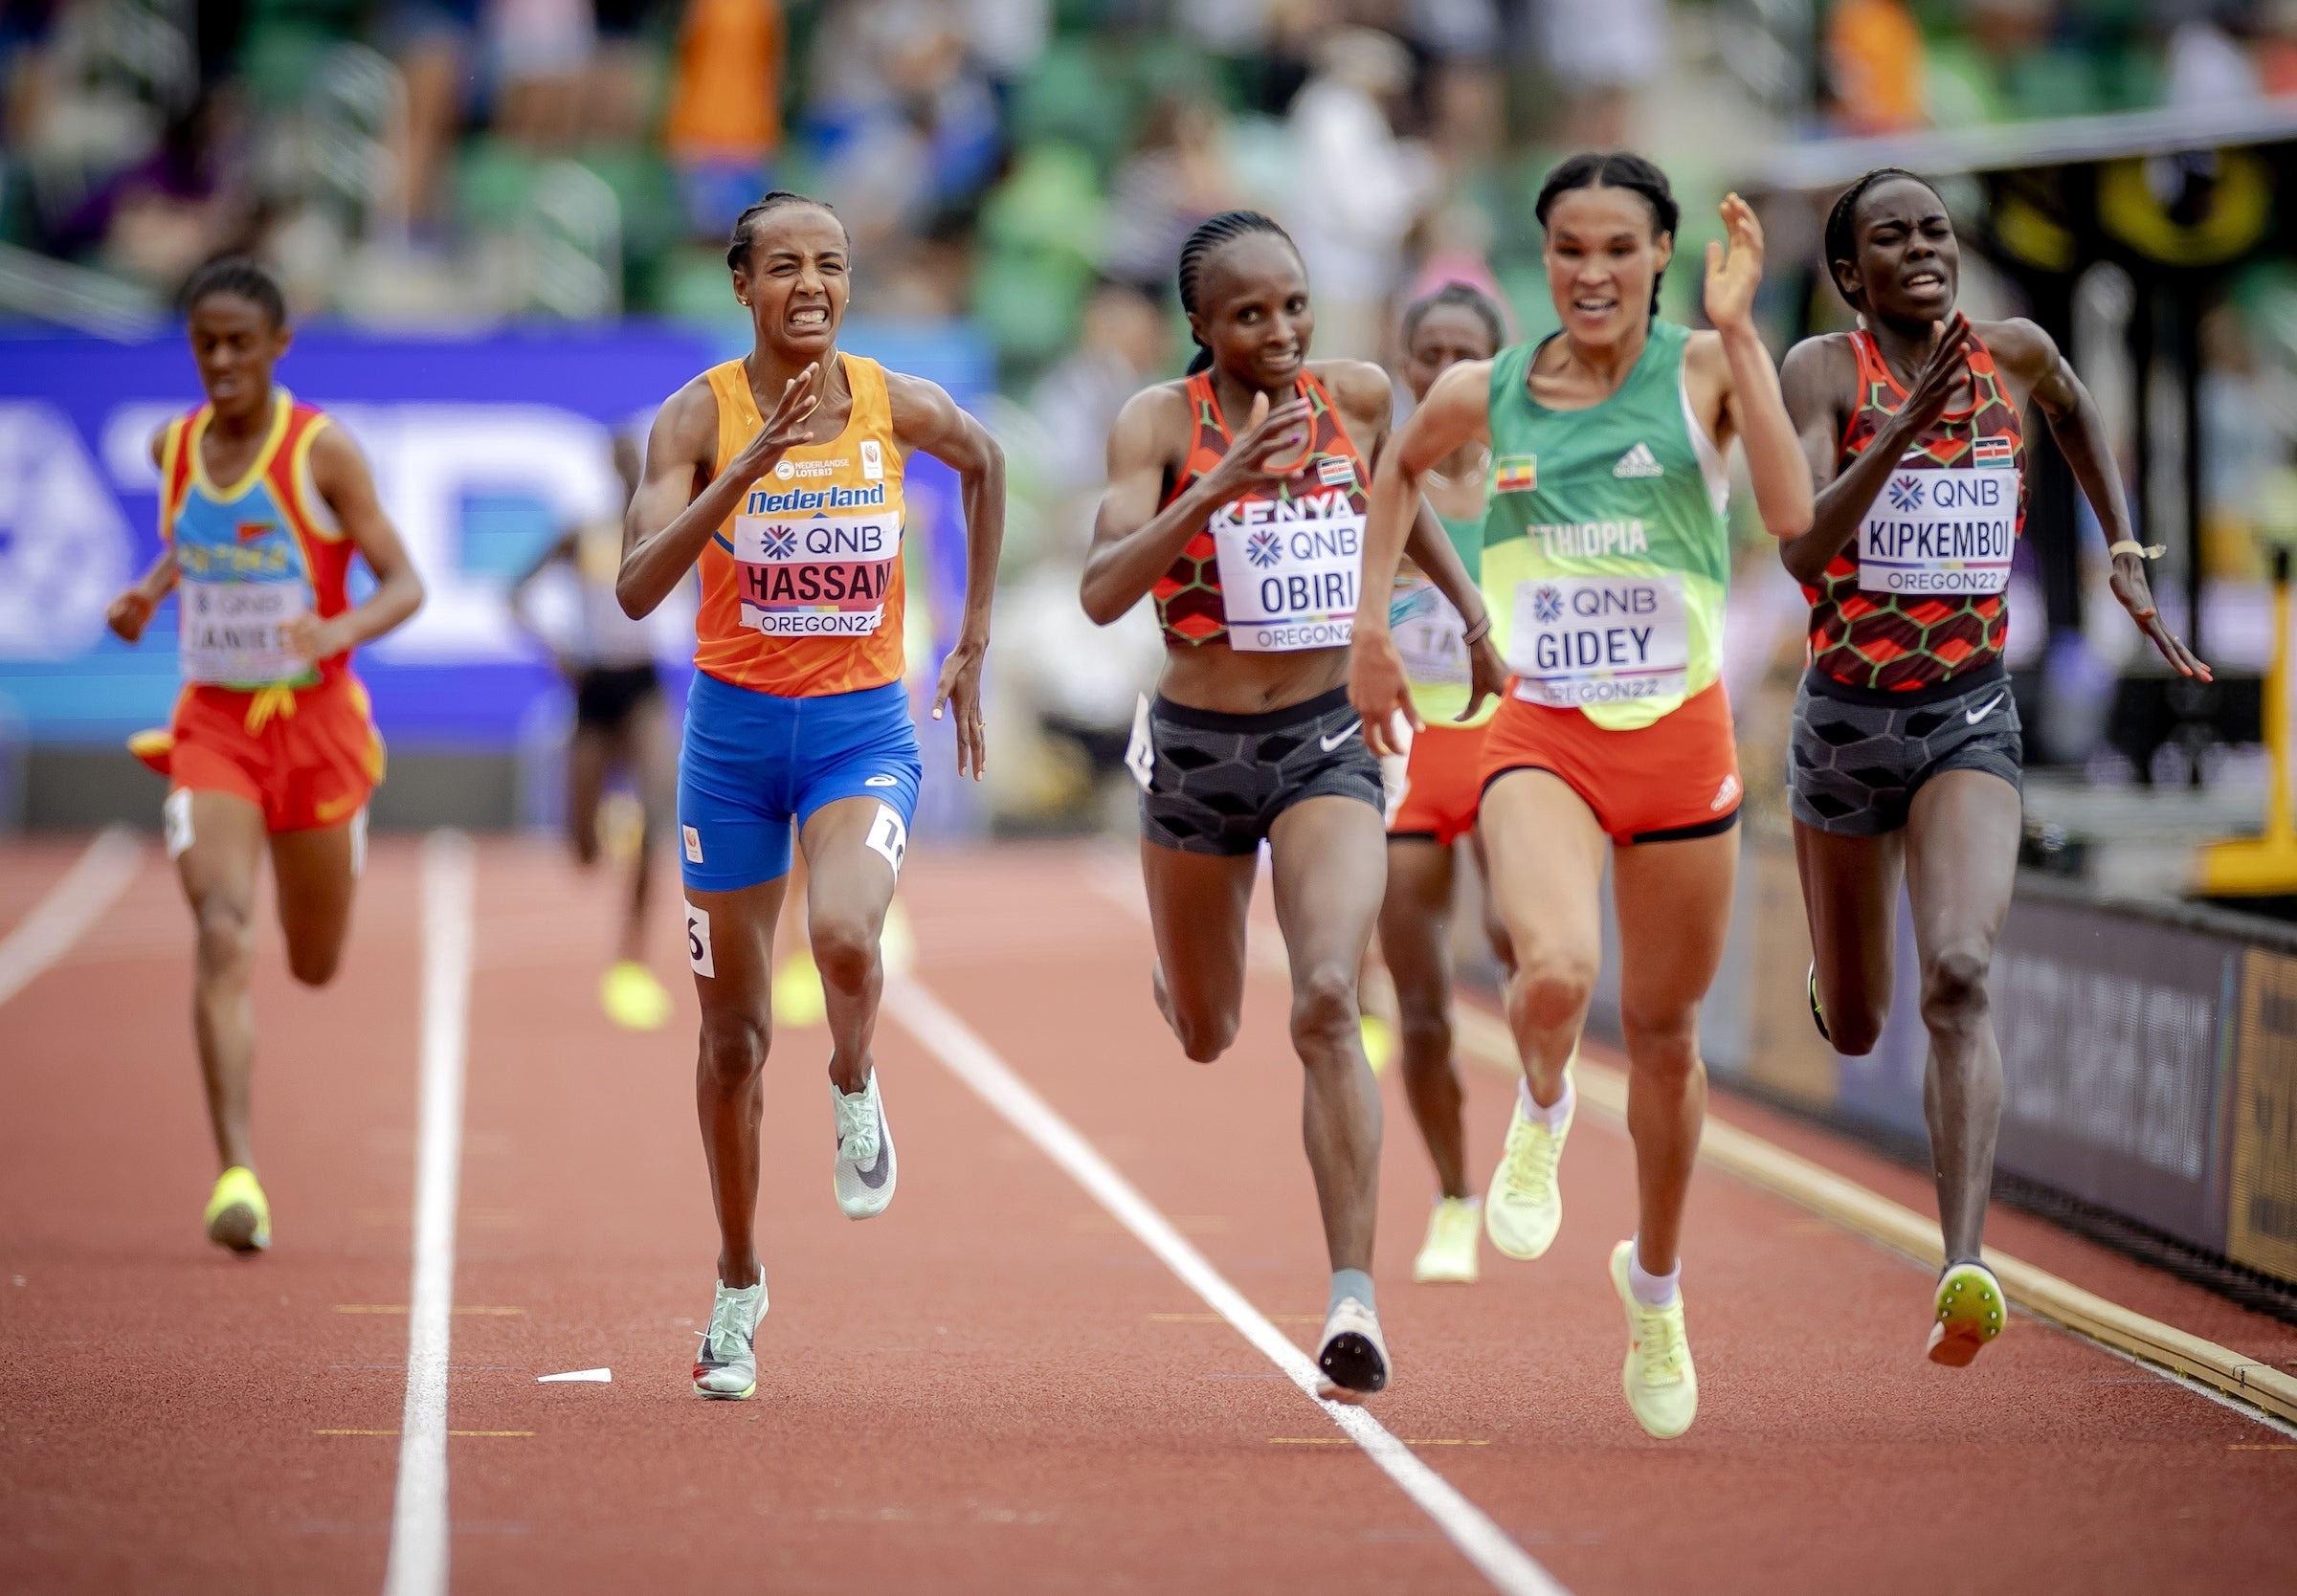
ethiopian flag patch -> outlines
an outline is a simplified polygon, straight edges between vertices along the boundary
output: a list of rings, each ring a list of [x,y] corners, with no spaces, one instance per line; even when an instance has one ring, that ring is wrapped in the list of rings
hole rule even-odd
[[[1518,454],[1500,456],[1494,463],[1492,489],[1494,493],[1526,493],[1535,491],[1537,486],[1537,464],[1535,455]]]

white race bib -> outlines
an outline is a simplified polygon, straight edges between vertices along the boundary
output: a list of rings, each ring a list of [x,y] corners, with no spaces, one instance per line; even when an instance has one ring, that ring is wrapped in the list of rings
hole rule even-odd
[[[286,644],[284,628],[310,610],[310,593],[302,581],[254,582],[184,580],[179,580],[179,651],[183,678],[190,682],[240,685],[289,683],[312,678],[315,667]]]
[[[1988,594],[2003,592],[2008,586],[2017,529],[2019,474],[2015,468],[1896,469],[1861,523],[1858,539],[1859,587],[1865,592],[1897,594]]]
[[[883,621],[885,596],[902,551],[903,524],[899,512],[879,511],[862,515],[786,518],[742,514],[735,519],[733,544],[742,625],[770,636],[867,636],[877,632]]]
[[[1446,597],[1422,574],[1413,572],[1400,575],[1392,595],[1390,609],[1391,632],[1410,682],[1416,685],[1470,685],[1472,676],[1463,619]]]
[[[1575,708],[1682,694],[1687,690],[1688,627],[1680,573],[1629,576],[1551,577],[1518,584],[1508,665],[1517,677],[1516,697],[1551,707]]]
[[[1245,501],[1225,506],[1212,523],[1231,648],[1240,652],[1285,652],[1344,646],[1349,643],[1359,587],[1365,518],[1350,511],[1313,520],[1244,520],[1283,508],[1266,501]],[[1336,492],[1303,503],[1348,504],[1345,494]]]

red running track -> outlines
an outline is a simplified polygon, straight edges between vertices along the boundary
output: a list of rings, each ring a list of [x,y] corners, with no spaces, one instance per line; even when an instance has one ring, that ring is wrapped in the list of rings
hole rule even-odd
[[[691,1105],[691,994],[673,1031],[644,1038],[607,1029],[593,1004],[609,896],[538,845],[494,841],[480,850],[449,1408],[453,1580],[463,1590],[1488,1590],[1452,1543],[1301,1392],[890,1017],[877,1048],[903,1171],[893,1209],[857,1227],[831,1202],[820,1031],[783,1034],[769,1071],[764,1230],[771,1294],[755,1402],[702,1404],[685,1383],[716,1252]],[[1478,1287],[1414,1287],[1408,1277],[1431,1181],[1392,1079],[1377,1276],[1398,1383],[1371,1411],[1571,1590],[1933,1591],[1951,1578],[2017,1590],[2286,1589],[2297,1440],[2027,1319],[1967,1372],[1920,1359],[1929,1280],[1916,1267],[1709,1170],[1695,1185],[1684,1274],[1704,1408],[1689,1437],[1661,1445],[1637,1430],[1617,1389],[1623,1336],[1603,1258],[1633,1223],[1624,1131],[1589,1114],[1566,1162],[1567,1226],[1549,1258],[1525,1266],[1487,1253]],[[278,1241],[259,1261],[226,1258],[198,1234],[211,1166],[186,1025],[189,921],[157,852],[121,902],[0,1016],[0,1590],[375,1591],[383,1583],[405,1373],[422,951],[415,845],[377,846],[343,981],[324,994],[294,989],[267,928],[259,982],[258,1142]],[[1322,1311],[1326,1268],[1304,1159],[1282,984],[1256,973],[1238,1047],[1209,1070],[1183,1061],[1148,1002],[1147,931],[1090,848],[912,853],[904,893],[922,947],[918,979],[1055,1106],[1250,1299],[1305,1346]],[[2016,1213],[1996,1211],[1991,1240],[2120,1302],[2289,1367],[2297,1333]],[[1927,1212],[1918,1175],[1717,1094],[1718,1112]],[[0,853],[0,926],[11,925],[69,865],[73,851],[46,845]],[[1496,1158],[1508,1083],[1469,1068],[1472,1163]],[[613,1384],[536,1385],[535,1374],[601,1365]]]

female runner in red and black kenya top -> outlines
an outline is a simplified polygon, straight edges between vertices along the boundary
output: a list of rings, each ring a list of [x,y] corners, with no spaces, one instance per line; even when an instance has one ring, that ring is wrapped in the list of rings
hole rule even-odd
[[[1307,362],[1313,321],[1305,271],[1288,236],[1264,215],[1229,211],[1203,224],[1181,252],[1178,291],[1202,351],[1189,380],[1148,388],[1127,403],[1109,438],[1108,476],[1081,592],[1087,613],[1104,625],[1152,596],[1169,649],[1155,704],[1142,703],[1127,762],[1142,788],[1143,863],[1157,948],[1156,1001],[1190,1058],[1209,1063],[1236,1037],[1244,982],[1245,923],[1261,840],[1271,849],[1277,912],[1291,960],[1293,1042],[1305,1068],[1305,1125],[1334,1276],[1318,1359],[1330,1395],[1353,1401],[1385,1385],[1388,1370],[1370,1285],[1379,1139],[1378,1095],[1362,1051],[1355,984],[1385,887],[1383,795],[1378,766],[1347,698],[1348,641],[1356,606],[1370,471],[1388,432],[1393,391],[1379,367],[1352,361]],[[1411,553],[1473,624],[1483,606],[1433,514],[1423,509]],[[1487,642],[1476,655],[1476,686],[1497,692],[1503,668]]]
[[[1825,230],[1826,257],[1837,285],[1862,321],[1857,331],[1807,340],[1788,354],[1781,385],[1818,487],[1812,530],[1781,546],[1811,603],[1810,663],[1795,706],[1790,774],[1796,851],[1816,960],[1806,982],[1815,1020],[1840,1052],[1862,1055],[1876,1044],[1891,1000],[1892,933],[1902,873],[1911,898],[1933,1079],[1927,1097],[1947,1260],[1929,1337],[1932,1361],[1965,1364],[2002,1326],[2000,1289],[1978,1261],[2001,1095],[2001,1064],[1987,1009],[1987,975],[2013,885],[2021,821],[2019,725],[2002,661],[2010,563],[2024,521],[2026,449],[2020,415],[2030,400],[2051,429],[2109,541],[2113,592],[2175,670],[2207,680],[2208,671],[2166,628],[2155,607],[2098,408],[2048,336],[2028,321],[1972,322],[1955,309],[1959,250],[1945,204],[1921,177],[1888,168],[1866,175],[1839,199]]]

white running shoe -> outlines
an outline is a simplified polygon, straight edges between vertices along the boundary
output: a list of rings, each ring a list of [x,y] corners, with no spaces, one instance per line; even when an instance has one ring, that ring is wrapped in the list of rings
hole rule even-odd
[[[1374,1311],[1354,1297],[1342,1297],[1327,1318],[1315,1360],[1321,1374],[1317,1395],[1326,1399],[1356,1406],[1385,1388],[1390,1377],[1389,1357]]]
[[[708,1330],[703,1332],[693,1368],[694,1389],[703,1398],[745,1401],[754,1395],[757,1380],[754,1345],[755,1332],[769,1306],[763,1276],[756,1285],[739,1291],[717,1283]]]
[[[1474,1283],[1479,1278],[1482,1199],[1473,1197],[1456,1199],[1439,1197],[1433,1208],[1425,1240],[1413,1265],[1413,1277],[1416,1283]]]
[[[1698,1382],[1688,1346],[1683,1297],[1679,1287],[1674,1302],[1662,1308],[1646,1307],[1633,1296],[1629,1271],[1635,1242],[1623,1241],[1615,1248],[1610,1260],[1610,1275],[1627,1316],[1630,1342],[1622,1372],[1622,1389],[1632,1412],[1645,1430],[1657,1439],[1673,1439],[1686,1432],[1694,1420],[1698,1404]]]
[[[1576,1096],[1561,1125],[1552,1128],[1525,1115],[1521,1091],[1514,1101],[1503,1154],[1488,1188],[1483,1211],[1485,1229],[1495,1247],[1507,1256],[1528,1261],[1544,1255],[1559,1230],[1562,1209],[1558,1173],[1560,1156],[1575,1115]]]
[[[837,1141],[833,1187],[839,1207],[849,1219],[861,1220],[882,1212],[894,1196],[897,1171],[896,1157],[873,1068],[862,1091],[849,1096],[839,1092],[834,1081],[831,1086]]]

